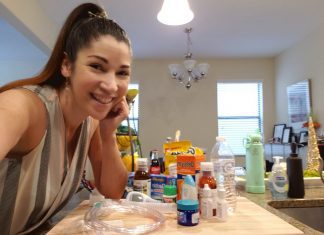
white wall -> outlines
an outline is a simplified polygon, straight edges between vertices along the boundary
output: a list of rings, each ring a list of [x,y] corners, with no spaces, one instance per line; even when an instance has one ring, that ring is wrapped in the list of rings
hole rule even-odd
[[[275,59],[276,95],[276,111],[277,115],[276,118],[278,123],[288,123],[288,112],[287,97],[286,90],[287,86],[302,80],[311,79],[312,109],[316,116],[318,121],[324,126],[324,107],[322,103],[324,99],[324,91],[323,93],[324,85],[324,26],[311,34],[293,47],[287,50]]]
[[[132,76],[133,81],[139,82],[140,86],[140,138],[143,150],[143,154],[148,155],[150,150],[156,148],[162,151],[162,145],[168,135],[174,138],[174,134],[177,129],[182,131],[181,139],[188,139],[192,141],[194,146],[206,148],[208,153],[214,143],[215,137],[217,133],[216,90],[216,81],[238,81],[242,80],[253,81],[264,81],[264,107],[265,113],[264,117],[265,133],[265,139],[269,138],[272,134],[273,125],[275,121],[274,88],[274,61],[271,59],[218,59],[216,60],[207,60],[211,67],[207,78],[197,83],[193,84],[190,90],[188,90],[176,81],[170,79],[168,72],[168,64],[182,61],[156,60],[140,60],[134,61]],[[198,62],[204,61],[197,58]]]
[[[0,60],[0,86],[1,86],[11,81],[12,81],[25,78],[30,77],[38,73],[45,64],[46,60],[30,60],[25,59],[27,60]]]

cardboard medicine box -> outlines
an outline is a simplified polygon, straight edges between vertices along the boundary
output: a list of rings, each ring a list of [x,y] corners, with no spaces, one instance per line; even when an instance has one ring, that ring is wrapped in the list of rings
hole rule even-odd
[[[181,190],[184,179],[187,175],[191,175],[197,184],[197,181],[199,177],[200,169],[200,163],[205,161],[205,155],[192,155],[184,154],[182,155],[178,155],[177,158],[177,200],[181,200]]]

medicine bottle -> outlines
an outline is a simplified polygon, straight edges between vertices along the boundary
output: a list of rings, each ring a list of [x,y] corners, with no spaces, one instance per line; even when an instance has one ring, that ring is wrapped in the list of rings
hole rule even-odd
[[[177,220],[179,225],[188,226],[194,226],[198,224],[199,222],[199,215],[198,206],[199,208],[198,201],[196,200],[178,200],[177,203]]]
[[[176,202],[177,190],[176,186],[174,185],[164,185],[163,192],[163,202],[166,203],[174,203]]]
[[[216,181],[214,177],[213,176],[213,170],[214,172],[213,163],[211,162],[201,162],[201,175],[198,182],[198,193],[200,198],[203,192],[204,186],[206,184],[207,184],[211,190],[216,189]]]
[[[158,154],[158,150],[152,150],[150,154],[151,160],[150,170],[150,174],[161,174],[160,162],[159,161]]]
[[[203,191],[205,184],[207,184],[210,190],[216,190],[216,181],[214,177],[213,178],[214,170],[213,163],[211,162],[201,162],[201,175],[198,182],[198,196],[200,212],[201,212],[202,204],[201,198],[203,197]]]
[[[205,184],[203,190],[200,200],[201,204],[201,218],[206,219],[211,219],[213,216],[213,201],[212,192],[208,185],[209,184]]]
[[[149,196],[151,196],[151,182],[150,175],[148,171],[147,158],[138,158],[137,161],[137,169],[134,176],[133,190],[136,191],[143,193]]]

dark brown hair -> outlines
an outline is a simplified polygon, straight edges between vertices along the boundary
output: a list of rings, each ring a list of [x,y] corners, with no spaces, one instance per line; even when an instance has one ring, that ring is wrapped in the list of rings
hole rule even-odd
[[[19,86],[30,85],[48,85],[57,89],[61,88],[65,83],[65,79],[61,73],[61,65],[64,58],[64,53],[66,53],[71,62],[75,62],[78,51],[83,48],[89,46],[92,40],[97,39],[102,35],[111,35],[118,41],[125,42],[129,47],[131,49],[130,41],[127,36],[125,31],[115,22],[112,20],[107,18],[105,11],[97,5],[92,3],[85,3],[75,8],[70,14],[66,20],[59,34],[49,60],[41,72],[37,76],[30,78],[15,81],[7,84],[0,88],[0,92]]]

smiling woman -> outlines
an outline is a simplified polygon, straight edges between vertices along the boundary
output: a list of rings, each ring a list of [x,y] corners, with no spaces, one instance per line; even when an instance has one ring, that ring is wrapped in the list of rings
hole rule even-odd
[[[107,17],[103,9],[91,3],[81,5],[74,9],[68,17],[59,35],[53,51],[46,65],[39,75],[32,78],[17,81],[6,85],[0,88],[0,132],[7,137],[0,144],[0,186],[0,222],[3,234],[31,233],[64,206],[78,189],[84,170],[86,159],[89,157],[94,175],[95,186],[100,193],[109,198],[120,198],[123,194],[127,180],[127,172],[120,157],[115,134],[117,128],[128,115],[129,111],[125,96],[130,78],[131,54],[130,42],[124,30],[116,23]],[[25,191],[25,188],[32,188],[36,190]]]

